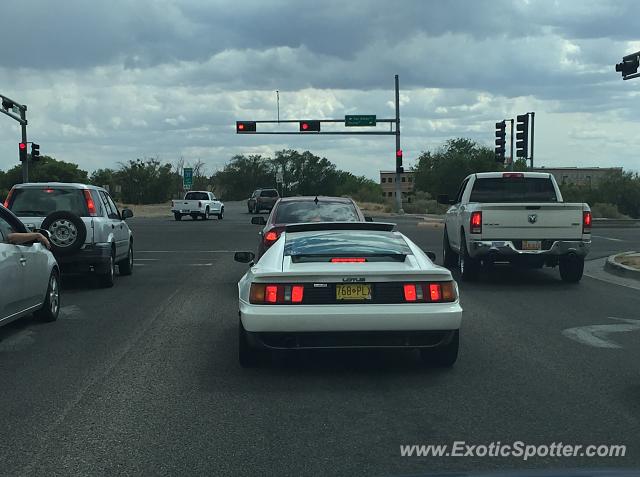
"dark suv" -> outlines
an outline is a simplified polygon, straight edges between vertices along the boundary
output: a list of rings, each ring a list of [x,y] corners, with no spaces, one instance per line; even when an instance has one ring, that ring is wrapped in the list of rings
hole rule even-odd
[[[267,189],[259,189],[255,190],[247,202],[248,212],[251,213],[258,213],[263,210],[271,211],[279,198],[279,194],[277,190],[272,188]]]

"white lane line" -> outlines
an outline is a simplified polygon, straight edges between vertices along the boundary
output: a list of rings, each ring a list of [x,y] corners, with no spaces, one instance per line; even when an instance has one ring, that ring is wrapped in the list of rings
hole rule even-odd
[[[640,330],[640,320],[628,319],[612,317],[607,318],[624,322],[619,324],[595,325],[571,328],[563,330],[562,334],[568,338],[589,346],[600,348],[607,348],[612,349],[621,348],[623,347],[609,339],[607,335],[611,333],[627,332],[631,331]]]
[[[151,258],[134,258],[135,261],[158,261],[161,259]]]
[[[611,241],[620,242],[625,242],[625,240],[616,238],[601,236],[592,234],[591,238],[598,238]]]
[[[212,263],[190,263],[189,266],[211,266],[214,264]]]
[[[137,250],[136,253],[234,253],[236,250],[141,250]]]

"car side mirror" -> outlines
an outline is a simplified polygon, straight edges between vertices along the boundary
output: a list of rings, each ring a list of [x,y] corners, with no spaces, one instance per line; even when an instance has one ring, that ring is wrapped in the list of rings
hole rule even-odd
[[[253,218],[252,216],[251,223],[254,225],[266,225],[266,219],[262,216],[254,216]]]
[[[121,211],[122,220],[125,220],[134,216],[134,215],[131,209],[126,208]]]
[[[437,261],[436,260],[436,254],[434,252],[428,251],[426,252],[425,252],[428,258],[433,262]]]
[[[253,264],[255,258],[255,254],[252,252],[243,251],[239,251],[234,253],[234,259],[236,262]]]
[[[452,203],[447,194],[439,194],[437,197],[437,202],[440,204],[450,205]]]
[[[365,218],[364,216],[365,222],[374,222],[373,217],[369,216],[365,216]]]

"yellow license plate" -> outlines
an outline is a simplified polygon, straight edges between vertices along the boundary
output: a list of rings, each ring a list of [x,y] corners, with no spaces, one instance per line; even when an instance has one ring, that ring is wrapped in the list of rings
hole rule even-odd
[[[371,300],[371,285],[361,284],[336,284],[336,300]]]
[[[541,241],[528,241],[524,240],[522,243],[522,249],[531,251],[536,250],[540,250],[541,248]]]

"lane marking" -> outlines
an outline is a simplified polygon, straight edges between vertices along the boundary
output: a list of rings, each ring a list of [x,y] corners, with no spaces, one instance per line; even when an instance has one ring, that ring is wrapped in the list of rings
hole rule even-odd
[[[640,330],[640,320],[628,319],[613,317],[608,317],[609,319],[624,322],[619,324],[593,325],[571,328],[563,330],[562,333],[565,337],[586,345],[599,348],[619,349],[621,346],[608,338],[607,334]]]
[[[190,263],[189,266],[211,266],[214,264],[212,263]]]
[[[601,236],[592,234],[591,237],[594,238],[598,238],[611,241],[620,242],[625,242],[626,240],[616,238]]]
[[[151,258],[134,258],[135,261],[158,261],[161,259]]]

